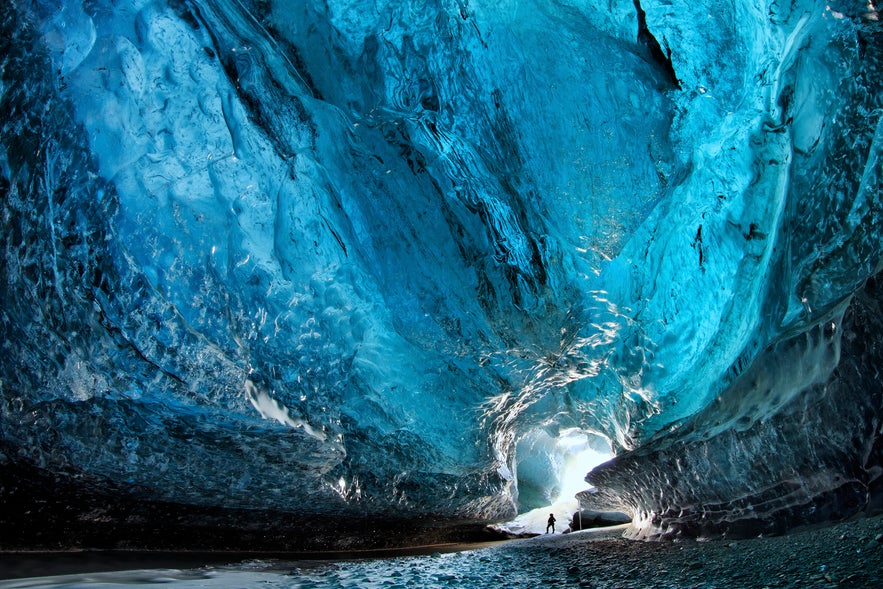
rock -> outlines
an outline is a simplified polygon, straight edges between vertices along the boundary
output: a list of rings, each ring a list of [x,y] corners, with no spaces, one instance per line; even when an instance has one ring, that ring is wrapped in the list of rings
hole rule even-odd
[[[631,517],[624,513],[620,512],[611,512],[588,510],[584,509],[573,514],[570,524],[570,529],[574,531],[594,528],[611,526],[623,524],[632,522]]]

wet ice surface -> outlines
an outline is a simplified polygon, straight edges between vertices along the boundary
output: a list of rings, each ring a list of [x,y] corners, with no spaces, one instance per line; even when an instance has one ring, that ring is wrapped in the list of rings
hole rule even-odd
[[[670,543],[634,542],[619,537],[621,530],[587,532],[564,535],[544,536],[467,551],[392,558],[338,561],[308,561],[252,560],[233,565],[184,570],[142,570],[22,579],[0,583],[0,589],[80,587],[100,586],[104,589],[142,584],[171,583],[180,588],[226,589],[232,587],[255,587],[304,589],[458,587],[544,587],[649,588],[878,587],[883,579],[883,516],[783,536],[735,541],[689,541]]]

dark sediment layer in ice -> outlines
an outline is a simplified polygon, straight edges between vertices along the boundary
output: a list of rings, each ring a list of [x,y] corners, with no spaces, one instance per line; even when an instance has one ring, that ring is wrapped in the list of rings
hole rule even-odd
[[[439,544],[497,541],[512,537],[473,520],[453,520],[449,517],[415,516],[406,512],[387,516],[324,513],[308,508],[293,512],[262,509],[239,509],[220,506],[184,504],[152,499],[136,489],[82,475],[47,475],[38,469],[7,465],[0,472],[0,519],[4,532],[0,549],[8,551],[96,551],[111,551],[198,552],[323,553],[330,556],[359,551],[373,551]]]

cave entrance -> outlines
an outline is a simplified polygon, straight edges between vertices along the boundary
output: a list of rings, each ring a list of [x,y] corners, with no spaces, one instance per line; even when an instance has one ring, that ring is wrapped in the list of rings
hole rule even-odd
[[[519,492],[518,517],[500,527],[514,533],[545,533],[548,514],[553,513],[556,519],[556,529],[559,533],[569,527],[571,518],[580,509],[575,494],[591,487],[584,479],[589,471],[613,457],[609,440],[599,435],[585,432],[577,428],[562,430],[556,435],[551,434],[545,429],[540,428],[530,432],[519,441],[516,451],[516,476]]]

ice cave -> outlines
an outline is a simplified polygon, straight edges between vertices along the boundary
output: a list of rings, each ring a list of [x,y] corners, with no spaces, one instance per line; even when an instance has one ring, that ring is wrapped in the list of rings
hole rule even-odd
[[[0,8],[0,240],[0,520],[3,549],[125,548],[338,550],[414,544],[447,538],[476,539],[564,496],[578,509],[627,513],[633,522],[622,533],[633,541],[756,537],[883,512],[883,17],[872,0],[6,0]]]

